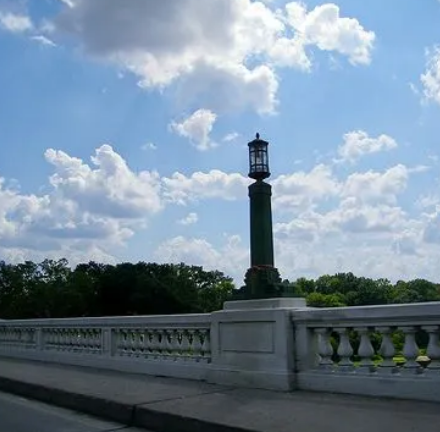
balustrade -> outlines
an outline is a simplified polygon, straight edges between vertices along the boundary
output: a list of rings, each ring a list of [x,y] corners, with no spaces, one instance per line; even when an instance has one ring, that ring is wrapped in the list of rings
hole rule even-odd
[[[137,325],[120,325],[117,319],[94,320],[95,324],[91,326],[84,326],[69,323],[62,326],[63,320],[59,320],[59,325],[47,325],[48,320],[41,320],[33,326],[13,326],[8,323],[0,323],[0,351],[30,350],[62,353],[71,355],[80,354],[103,356],[108,355],[115,358],[173,362],[186,362],[209,363],[211,358],[210,345],[210,332],[209,321],[204,324],[199,324],[190,319],[186,323],[180,316],[181,325],[174,323],[159,324],[164,319],[157,320],[153,317],[142,323],[141,319],[132,319]],[[104,331],[109,334],[108,347],[104,348]]]
[[[317,339],[318,369],[342,373],[350,371],[358,372],[381,373],[399,372],[413,374],[428,371],[440,373],[440,326],[422,326],[412,325],[396,327],[384,326],[359,327],[355,326],[351,327],[346,326],[342,327],[327,325],[320,327],[310,327],[313,334]],[[423,361],[421,361],[421,350],[416,339],[426,332],[429,341]],[[404,342],[399,353],[393,340],[399,331],[403,332]],[[375,339],[380,341],[380,346],[373,346],[373,334],[377,335]],[[332,345],[332,341],[336,348]]]

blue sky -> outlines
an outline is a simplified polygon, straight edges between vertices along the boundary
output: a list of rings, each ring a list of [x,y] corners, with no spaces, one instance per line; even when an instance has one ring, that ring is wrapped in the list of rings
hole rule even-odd
[[[341,271],[395,280],[422,277],[435,280],[440,253],[439,137],[440,133],[440,0],[391,0],[340,0],[333,3],[235,0],[212,0],[202,4],[196,0],[154,2],[142,0],[0,0],[0,147],[0,258],[9,261],[67,257],[72,264],[92,259],[105,262],[135,261],[184,262],[225,271],[240,283],[249,263],[247,145],[257,131],[270,142],[276,263],[284,277],[291,279]]]

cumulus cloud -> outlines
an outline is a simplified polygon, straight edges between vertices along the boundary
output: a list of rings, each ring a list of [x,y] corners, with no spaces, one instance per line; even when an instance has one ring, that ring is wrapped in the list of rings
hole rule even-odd
[[[237,284],[241,284],[244,277],[244,271],[249,265],[249,250],[247,245],[242,244],[242,240],[240,236],[236,235],[225,235],[223,243],[217,246],[202,238],[190,238],[179,236],[166,240],[158,246],[154,254],[158,261],[176,263],[184,262],[202,266],[210,270],[219,270],[234,278]]]
[[[354,197],[362,202],[380,202],[395,203],[398,195],[403,192],[406,188],[410,171],[406,166],[399,164],[383,172],[369,171],[350,174],[343,185],[342,192],[342,197]]]
[[[198,217],[197,213],[193,212],[190,212],[187,216],[179,220],[178,223],[182,225],[191,225],[197,223],[198,219]]]
[[[308,12],[301,2],[290,2],[282,10],[259,1],[243,0],[215,0],[205,3],[195,0],[168,1],[134,0],[127,2],[116,0],[68,0],[65,8],[54,20],[57,29],[74,37],[89,55],[112,62],[138,76],[140,86],[162,88],[177,82],[178,99],[188,104],[202,101],[205,108],[220,113],[225,109],[252,109],[264,114],[276,110],[278,81],[274,68],[280,66],[293,67],[302,70],[310,70],[311,61],[307,50],[314,49],[338,53],[347,57],[351,64],[368,64],[371,60],[371,54],[375,36],[373,32],[365,30],[356,18],[342,17],[338,6],[330,3],[319,6]]]
[[[240,136],[240,134],[236,132],[232,132],[227,134],[222,138],[223,143],[224,142],[233,142],[237,140]]]
[[[150,150],[156,150],[157,148],[157,147],[154,143],[150,142],[147,142],[141,146],[141,150],[147,151]]]
[[[251,182],[245,177],[237,173],[228,174],[218,170],[212,170],[206,173],[200,172],[196,172],[189,176],[176,172],[170,177],[166,177],[162,178],[163,186],[163,196],[166,201],[184,205],[191,201],[218,198],[228,200],[235,200],[247,196],[246,186]]]
[[[7,188],[5,180],[0,180],[0,233],[2,256],[8,256],[15,251],[13,256],[20,256],[17,251],[21,250],[34,257],[46,254],[65,253],[70,258],[75,257],[79,258],[89,251],[89,256],[99,256],[109,261],[113,248],[120,247],[134,234],[135,230],[145,226],[149,218],[162,209],[160,190],[160,180],[157,173],[144,171],[137,174],[130,170],[123,158],[108,145],[103,145],[97,149],[90,166],[80,159],[70,156],[64,152],[48,149],[45,154],[46,161],[52,165],[54,172],[49,178],[50,186],[47,193],[41,195],[29,194],[21,194],[17,188]]]
[[[315,45],[320,49],[324,51],[335,51],[348,57],[351,64],[369,64],[371,60],[371,54],[375,37],[374,32],[365,30],[358,20],[354,18],[340,17],[340,9],[337,5],[330,3],[318,6],[308,13],[304,5],[297,2],[293,2],[286,5],[287,17],[289,23],[296,31],[304,41],[304,45]]]
[[[198,150],[203,151],[207,150],[216,146],[216,144],[211,140],[210,135],[217,117],[216,114],[209,110],[203,109],[199,109],[187,118],[180,122],[173,121],[170,125],[170,128],[179,135],[189,139],[190,141]]]
[[[61,151],[56,151],[49,148],[45,153],[46,160],[55,167],[56,171],[50,178],[51,184],[63,198],[74,201],[82,209],[86,209],[92,213],[120,218],[131,218],[142,217],[146,213],[155,213],[161,209],[160,192],[160,181],[158,173],[143,171],[137,174],[131,171],[122,157],[109,145],[105,144],[98,148],[91,159],[94,169],[78,158],[72,157]]]
[[[327,229],[336,230],[347,233],[373,233],[394,232],[402,228],[405,223],[405,213],[400,207],[383,204],[374,205],[361,203],[355,198],[347,198],[341,202],[337,209],[326,214],[324,224]]]
[[[341,186],[338,180],[334,177],[331,167],[320,163],[309,172],[299,171],[292,174],[278,176],[273,182],[274,194],[274,208],[281,210],[298,211],[308,207],[318,200],[338,195]]]
[[[340,157],[342,162],[348,161],[353,163],[365,155],[386,151],[397,148],[397,142],[390,136],[383,134],[375,138],[370,137],[365,131],[360,130],[358,131],[353,131],[345,134],[343,138],[344,142],[338,149],[338,154]]]
[[[39,43],[44,46],[53,47],[57,46],[56,45],[52,40],[47,37],[43,35],[35,35],[37,36],[32,36],[31,39],[32,40]]]
[[[440,244],[440,205],[436,205],[434,210],[430,213],[424,215],[426,222],[423,232],[423,239],[426,243],[431,244],[436,244],[436,245]]]
[[[4,12],[0,11],[0,27],[7,31],[14,33],[22,33],[33,29],[33,24],[29,16],[19,14],[15,14],[11,12]]]
[[[206,200],[247,200],[247,187],[250,180],[239,174],[213,170],[205,173],[197,172],[186,176],[178,172],[163,178],[157,172],[144,171],[134,173],[123,158],[109,145],[101,145],[88,163],[59,150],[49,149],[44,156],[54,171],[43,194],[22,194],[20,189],[0,179],[0,256],[12,261],[67,256],[73,263],[89,259],[114,263],[116,253],[141,229],[145,227],[153,216],[168,206]],[[435,260],[438,256],[440,209],[433,204],[422,206],[420,216],[407,210],[398,197],[405,190],[412,175],[419,171],[400,164],[383,171],[354,172],[343,178],[338,178],[329,165],[319,164],[311,170],[282,175],[274,179],[274,228],[277,265],[284,277],[314,276],[337,271],[350,271],[375,277],[434,277]],[[192,238],[180,236],[168,239],[156,246],[153,256],[160,261],[185,262],[221,270],[231,275],[239,285],[249,264],[249,245],[238,236],[225,235],[221,242],[199,236]],[[177,223],[187,225],[198,222],[198,213],[190,212]]]
[[[440,47],[438,46],[431,50],[428,50],[427,55],[427,61],[425,73],[421,75],[421,80],[423,88],[424,97],[428,100],[440,104]]]

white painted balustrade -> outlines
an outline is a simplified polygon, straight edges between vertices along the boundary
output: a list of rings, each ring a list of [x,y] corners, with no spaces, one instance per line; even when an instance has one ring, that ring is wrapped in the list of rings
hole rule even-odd
[[[201,315],[93,318],[5,321],[0,323],[0,355],[6,356],[55,362],[77,365],[101,367],[120,370],[189,378],[204,379],[207,367],[211,361],[210,334],[210,315]]]
[[[421,304],[321,309],[312,309],[295,312],[292,317],[296,334],[297,369],[297,385],[304,389],[383,396],[402,397],[440,401],[440,318],[440,303],[425,303]],[[424,341],[424,351],[421,350],[420,341]]]
[[[226,303],[223,310],[208,314],[165,316],[149,316],[6,321],[0,322],[0,356],[46,361],[54,363],[77,365],[164,376],[188,378],[235,386],[254,387],[288,391],[293,389],[440,401],[440,302],[436,303],[319,309],[307,308],[303,299],[270,299]]]

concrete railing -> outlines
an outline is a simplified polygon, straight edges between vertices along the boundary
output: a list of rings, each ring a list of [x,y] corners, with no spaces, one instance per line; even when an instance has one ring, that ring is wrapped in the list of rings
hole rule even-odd
[[[19,358],[40,360],[66,364],[107,368],[117,370],[186,378],[205,379],[207,368],[211,360],[210,337],[210,314],[197,315],[94,318],[15,320],[0,323],[0,355]]]
[[[296,377],[297,387],[301,389],[368,395],[440,401],[440,346],[439,342],[440,330],[440,302],[404,305],[334,308],[296,311],[292,316],[293,327],[296,335]],[[427,352],[420,351],[422,344]]]
[[[0,356],[4,356],[102,368],[155,375],[203,380],[219,384],[290,391],[296,389],[436,401],[440,401],[440,303],[322,309],[306,308],[304,299],[272,299],[268,300],[226,302],[223,310],[211,314],[166,316],[152,316],[12,321],[0,322]],[[421,352],[420,347],[426,347],[426,352]]]

